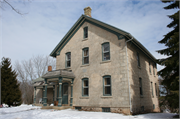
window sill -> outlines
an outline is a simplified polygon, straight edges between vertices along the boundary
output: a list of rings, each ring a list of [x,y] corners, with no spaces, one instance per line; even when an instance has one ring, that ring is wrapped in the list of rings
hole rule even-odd
[[[84,64],[84,65],[79,66],[81,67],[85,67],[90,65],[88,64]]]
[[[85,41],[89,39],[88,38],[85,38],[81,41]]]
[[[71,67],[66,67],[65,70],[71,70]]]
[[[83,97],[78,97],[81,99],[89,99],[89,96],[85,96]]]
[[[111,60],[107,60],[100,62],[100,64],[107,63],[111,62]]]
[[[101,98],[112,98],[112,96],[101,96]]]
[[[140,69],[142,68],[140,66],[136,66]]]

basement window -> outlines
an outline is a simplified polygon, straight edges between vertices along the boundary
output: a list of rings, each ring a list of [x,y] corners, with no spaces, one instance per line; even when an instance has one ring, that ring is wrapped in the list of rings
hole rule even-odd
[[[81,107],[75,107],[75,110],[81,110]]]
[[[110,108],[102,108],[102,112],[111,112]]]

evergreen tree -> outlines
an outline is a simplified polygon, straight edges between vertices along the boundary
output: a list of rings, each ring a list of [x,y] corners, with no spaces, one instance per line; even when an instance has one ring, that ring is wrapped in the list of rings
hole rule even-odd
[[[1,64],[1,104],[4,103],[9,105],[9,106],[16,102],[20,102],[17,104],[20,105],[21,103],[21,92],[19,88],[19,85],[16,78],[17,76],[16,72],[14,71],[16,70],[12,70],[11,62],[9,58],[4,58],[3,56]]]
[[[173,28],[173,30],[166,34],[163,39],[159,41],[159,43],[164,44],[167,48],[157,51],[157,52],[161,54],[169,57],[163,59],[159,59],[158,62],[159,64],[165,66],[165,68],[159,71],[158,74],[159,75],[163,78],[162,83],[167,89],[166,95],[162,97],[159,98],[164,101],[162,103],[166,102],[165,103],[169,106],[171,111],[174,112],[174,111],[178,111],[179,105],[179,1],[173,0],[169,0],[171,1],[161,1],[164,3],[171,3],[167,6],[163,8],[167,10],[170,9],[178,9],[178,11],[172,15],[167,16],[173,21],[171,23],[166,26],[169,28]]]

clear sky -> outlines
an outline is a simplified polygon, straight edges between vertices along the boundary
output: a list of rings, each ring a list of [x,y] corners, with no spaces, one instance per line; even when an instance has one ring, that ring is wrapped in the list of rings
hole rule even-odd
[[[92,7],[92,17],[96,19],[111,25],[128,32],[131,34],[148,49],[155,58],[161,58],[166,57],[155,52],[166,47],[162,44],[157,43],[164,37],[162,36],[172,30],[166,27],[171,21],[167,16],[173,14],[178,10],[166,10],[162,8],[168,4],[163,3],[159,0],[138,0],[140,1],[132,0],[68,0],[30,0],[30,2],[25,2],[22,0],[13,1],[15,2],[10,2],[13,6],[21,12],[26,14],[22,16],[16,13],[8,6],[4,5],[4,10],[1,10],[1,14],[0,16],[1,20],[0,25],[1,30],[0,33],[0,57],[10,57],[13,65],[17,59],[19,61],[30,59],[33,55],[49,55],[55,47],[78,19],[84,12],[84,8],[88,6]],[[159,71],[162,67],[158,65],[158,69]]]

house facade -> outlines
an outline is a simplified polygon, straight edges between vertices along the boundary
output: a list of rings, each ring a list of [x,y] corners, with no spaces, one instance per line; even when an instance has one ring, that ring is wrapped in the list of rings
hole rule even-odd
[[[127,114],[149,112],[159,112],[158,91],[158,80],[156,64],[156,60],[148,50],[129,33],[97,20],[91,17],[91,7],[84,8],[85,15],[82,15],[73,26],[51,53],[50,56],[55,57],[56,59],[56,70],[52,71],[50,66],[49,72],[37,80],[34,81],[34,103],[39,103],[38,101],[42,99],[43,106],[56,102],[58,107],[66,106],[70,106],[76,109],[91,111],[99,111],[121,113]]]

